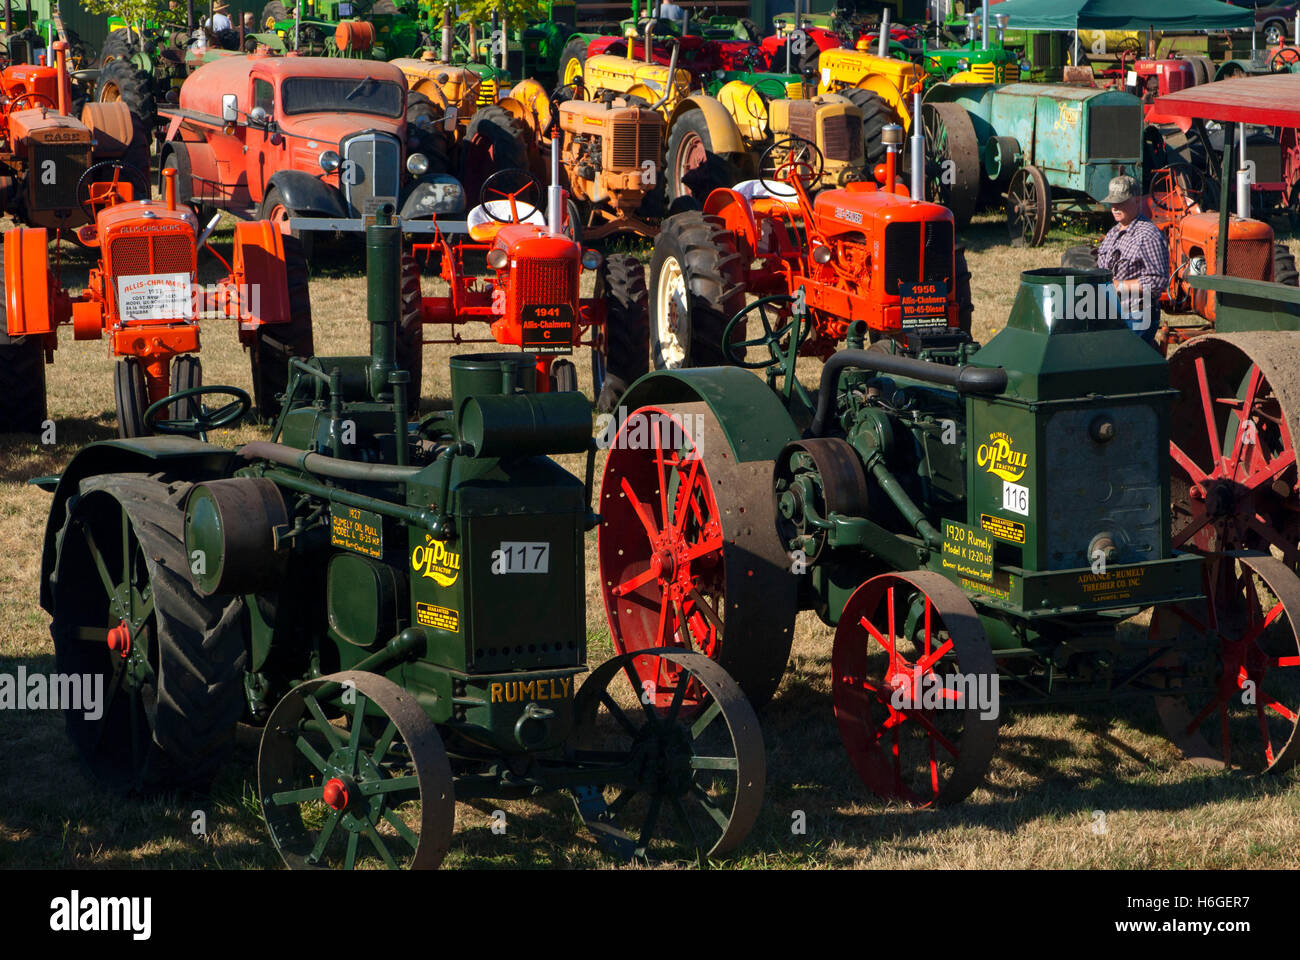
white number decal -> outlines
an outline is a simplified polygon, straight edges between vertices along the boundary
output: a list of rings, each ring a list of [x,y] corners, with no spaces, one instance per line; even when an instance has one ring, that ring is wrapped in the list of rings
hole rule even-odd
[[[1003,509],[1027,516],[1029,512],[1029,490],[1026,486],[1004,481],[1003,486]]]

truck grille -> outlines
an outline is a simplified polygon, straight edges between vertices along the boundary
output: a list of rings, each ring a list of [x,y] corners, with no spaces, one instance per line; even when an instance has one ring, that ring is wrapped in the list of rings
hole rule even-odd
[[[641,119],[615,120],[612,125],[611,170],[639,169],[646,160],[657,164],[660,151],[661,129],[656,117],[645,115]]]
[[[885,229],[885,296],[898,296],[900,283],[909,282],[934,281],[947,283],[951,295],[955,287],[953,275],[953,224],[946,221],[932,221],[923,223],[913,222],[891,223]]]
[[[825,116],[822,127],[824,140],[821,148],[826,160],[849,161],[859,158],[862,153],[862,123],[856,115],[844,113]]]
[[[1109,159],[1136,161],[1142,158],[1142,109],[1140,105],[1113,104],[1096,106],[1088,109],[1088,160]]]
[[[519,256],[512,271],[513,313],[526,305],[577,304],[578,264],[576,260],[565,258],[540,258]]]
[[[31,197],[30,209],[34,211],[73,209],[76,205],[75,195],[78,183],[90,164],[90,144],[86,142],[60,143],[45,143],[35,142],[29,145]],[[47,177],[48,164],[53,161],[53,177]]]
[[[366,133],[350,138],[343,143],[343,155],[345,162],[351,162],[353,184],[340,177],[344,194],[355,216],[365,216],[367,202],[377,197],[396,199],[400,188],[401,149],[395,138],[385,134]]]
[[[1255,280],[1270,280],[1273,261],[1273,249],[1271,243],[1248,239],[1235,240],[1229,239],[1227,246],[1227,275]]]

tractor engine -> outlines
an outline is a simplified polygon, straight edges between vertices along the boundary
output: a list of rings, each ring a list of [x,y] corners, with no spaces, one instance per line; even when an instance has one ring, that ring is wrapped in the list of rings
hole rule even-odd
[[[653,188],[661,155],[664,125],[662,115],[634,101],[612,96],[600,101],[569,100],[559,105],[559,122],[564,134],[562,163],[569,174],[569,190],[578,199],[594,203],[604,201],[620,214],[630,214],[639,207],[643,198]]]
[[[769,137],[774,141],[794,137],[814,143],[822,153],[825,162],[822,185],[843,185],[859,177],[864,162],[862,111],[843,96],[831,94],[805,99],[779,99],[771,101],[769,108]]]
[[[566,237],[542,234],[532,225],[503,227],[497,234],[494,252],[501,251],[507,256],[500,261],[511,265],[506,273],[504,313],[492,323],[492,334],[499,343],[517,343],[525,350],[536,350],[548,353],[571,353],[579,298],[579,277],[581,269],[581,247]]]
[[[1171,277],[1166,306],[1172,312],[1192,311],[1212,322],[1215,318],[1214,291],[1193,288],[1188,280],[1193,276],[1217,273],[1217,255],[1219,231],[1219,214],[1206,212],[1187,214],[1169,228]],[[1249,280],[1270,281],[1274,279],[1275,238],[1273,229],[1263,221],[1234,217],[1229,217],[1225,275]]]
[[[8,115],[8,141],[0,149],[9,154],[9,168],[3,182],[3,207],[8,212],[13,212],[32,225],[53,228],[84,222],[76,198],[78,184],[91,165],[94,146],[92,131],[79,121],[43,107],[19,110]]]

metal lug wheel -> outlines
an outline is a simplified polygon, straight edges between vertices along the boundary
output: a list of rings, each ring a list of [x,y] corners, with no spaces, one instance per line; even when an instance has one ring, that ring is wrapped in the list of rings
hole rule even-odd
[[[741,690],[721,667],[699,654],[679,650],[659,649],[617,656],[598,667],[576,693],[575,759],[616,763],[628,772],[602,791],[577,792],[579,812],[602,846],[612,853],[630,858],[659,860],[692,858],[699,863],[734,851],[749,833],[761,808],[765,784],[765,752],[758,720]],[[709,707],[692,718],[686,709],[688,690],[707,690]],[[676,676],[671,687],[650,690],[642,678],[646,676]]]
[[[971,703],[972,695],[994,694],[999,677],[990,645],[971,603],[957,586],[937,573],[920,571],[874,576],[855,591],[844,608],[833,642],[832,669],[834,708],[843,744],[861,781],[879,797],[925,807],[959,802],[982,782],[995,750],[999,720],[994,701]]]
[[[1009,184],[1006,201],[1006,215],[1009,233],[1013,243],[1039,247],[1044,241],[1051,218],[1051,195],[1050,186],[1041,170],[1035,166],[1026,166],[1016,171]]]
[[[1297,493],[1297,469],[1294,436],[1300,426],[1300,396],[1296,396],[1294,369],[1300,354],[1291,334],[1272,332],[1201,336],[1175,353],[1170,362],[1170,385],[1179,391],[1171,416],[1171,515],[1173,547],[1210,554],[1224,551],[1277,549],[1289,566],[1300,570],[1300,497]]]
[[[1196,687],[1198,679],[1208,680],[1203,691],[1158,698],[1157,710],[1172,740],[1194,763],[1235,767],[1254,772],[1281,772],[1293,767],[1300,756],[1300,739],[1295,735],[1300,716],[1300,646],[1295,611],[1300,611],[1300,578],[1282,562],[1264,554],[1222,554],[1206,557],[1203,600],[1156,610],[1151,629],[1153,638],[1166,643],[1175,635],[1185,671],[1183,683]],[[1202,664],[1210,665],[1209,672],[1200,676]]]
[[[448,852],[454,823],[455,802],[451,768],[436,728],[411,694],[381,676],[359,671],[345,671],[304,683],[287,694],[272,712],[263,733],[258,760],[258,788],[265,819],[278,852],[290,868],[436,868]]]
[[[615,651],[623,653],[670,646],[696,651],[720,663],[757,706],[769,699],[780,682],[789,651],[797,609],[795,576],[765,510],[770,501],[772,461],[737,462],[728,447],[725,429],[704,402],[639,408],[624,420],[608,454],[600,495],[602,522],[598,535],[600,582]],[[656,704],[664,707],[683,672],[677,660],[658,658],[634,663],[656,692]],[[684,708],[689,713],[703,708],[706,690],[688,689]]]
[[[960,230],[969,223],[978,206],[981,168],[978,140],[968,113],[961,105],[952,103],[929,103],[922,106],[922,118],[927,150],[927,198],[948,207],[953,213],[956,228]]]

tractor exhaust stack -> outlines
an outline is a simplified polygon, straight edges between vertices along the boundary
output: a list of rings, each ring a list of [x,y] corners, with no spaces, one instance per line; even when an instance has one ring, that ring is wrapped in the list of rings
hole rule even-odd
[[[877,48],[877,56],[881,58],[888,58],[890,29],[890,7],[885,7],[882,11],[881,20],[879,26],[879,32]]]
[[[548,189],[548,205],[547,218],[549,233],[553,236],[559,236],[562,232],[561,228],[562,204],[562,189],[560,185],[560,146],[561,132],[558,123],[554,123],[552,133],[550,163],[550,183]]]
[[[674,43],[670,59],[668,72],[663,95],[656,103],[651,106],[650,110],[658,110],[671,96],[674,89],[676,68],[677,66],[680,43]]]
[[[654,23],[653,19],[647,21],[644,37],[644,63],[649,64],[653,63],[652,50],[652,36]]]
[[[444,63],[450,63],[452,52],[452,27],[450,6],[444,8],[442,19],[441,50],[441,58]]]
[[[918,89],[913,95],[913,131],[910,139],[911,153],[910,190],[913,200],[925,200],[925,139],[922,121],[921,94]]]
[[[67,51],[68,45],[66,41],[58,40],[53,43],[58,85],[57,104],[59,113],[67,117],[70,112],[71,93],[67,62]]]

